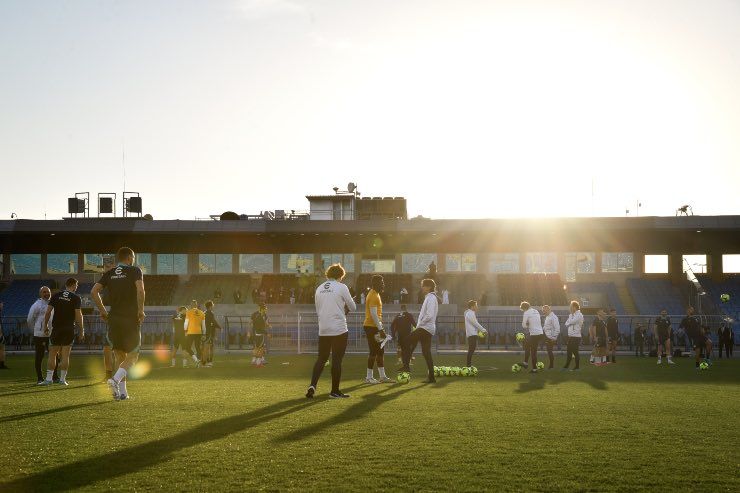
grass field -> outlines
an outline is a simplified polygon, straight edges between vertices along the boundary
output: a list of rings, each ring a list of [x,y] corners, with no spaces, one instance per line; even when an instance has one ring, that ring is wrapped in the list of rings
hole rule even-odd
[[[600,368],[586,365],[581,373],[512,374],[508,369],[517,355],[479,355],[475,363],[482,371],[477,378],[447,377],[435,385],[422,385],[422,360],[418,357],[413,381],[406,385],[360,385],[365,358],[349,355],[344,362],[344,391],[353,394],[349,400],[328,399],[328,367],[314,401],[303,398],[313,356],[273,356],[265,369],[252,368],[245,357],[221,356],[213,369],[171,369],[151,355],[144,358],[152,369],[128,385],[133,400],[114,403],[101,383],[100,356],[73,356],[69,387],[38,388],[28,380],[33,373],[31,356],[9,357],[10,371],[0,373],[1,491],[126,490],[200,491],[309,490],[332,491],[556,491],[649,490],[740,491],[740,360],[720,360],[707,371],[696,372],[690,359],[681,359],[675,367],[656,367],[654,359],[622,357],[618,364]],[[460,365],[461,356],[439,356],[438,364]]]

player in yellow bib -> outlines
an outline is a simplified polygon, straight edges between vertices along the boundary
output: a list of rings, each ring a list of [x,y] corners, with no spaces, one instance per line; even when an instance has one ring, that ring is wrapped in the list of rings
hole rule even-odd
[[[378,275],[374,275],[371,280],[371,289],[366,297],[365,304],[365,318],[363,326],[367,339],[369,348],[369,352],[367,368],[367,374],[364,382],[371,384],[389,382],[393,381],[385,374],[384,361],[384,347],[389,339],[383,327],[382,318],[382,302],[381,295],[384,291],[384,281],[382,276]],[[377,364],[379,375],[377,381],[374,377],[374,366]]]

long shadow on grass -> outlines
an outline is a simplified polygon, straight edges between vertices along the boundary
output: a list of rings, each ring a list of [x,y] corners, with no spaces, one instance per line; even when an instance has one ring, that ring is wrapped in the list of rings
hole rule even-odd
[[[353,421],[367,414],[376,409],[383,404],[397,398],[402,395],[415,390],[421,391],[420,387],[412,387],[406,386],[399,390],[397,386],[383,386],[380,390],[363,395],[354,403],[338,415],[331,415],[321,422],[287,433],[273,439],[277,444],[302,440],[318,434],[328,428],[336,426],[343,423]],[[434,389],[446,386],[451,381],[447,380],[442,380],[428,387]]]
[[[102,401],[87,403],[66,406],[50,409],[0,417],[0,423],[19,421],[25,419],[73,410],[106,404],[112,401],[106,400],[107,401]]]
[[[114,480],[118,477],[138,471],[145,468],[155,468],[158,464],[170,460],[173,454],[183,449],[220,439],[309,407],[321,403],[323,399],[308,400],[304,398],[297,398],[274,404],[255,410],[205,423],[172,436],[133,446],[121,450],[59,466],[8,482],[0,483],[0,491],[63,491],[85,487],[102,480]]]
[[[541,372],[536,374],[532,374],[529,381],[520,383],[518,388],[514,391],[517,393],[525,393],[544,389],[546,384],[555,385],[566,382],[579,382],[589,384],[594,390],[607,390],[608,386],[606,382],[593,374],[573,373],[545,373]]]
[[[61,387],[55,384],[49,387],[36,386],[38,384],[29,384],[23,387],[30,390],[14,392],[0,392],[0,398],[10,396],[15,396],[25,394],[27,394],[54,391],[54,390],[67,392],[78,389],[101,385],[99,382],[82,385],[72,385],[68,387]]]

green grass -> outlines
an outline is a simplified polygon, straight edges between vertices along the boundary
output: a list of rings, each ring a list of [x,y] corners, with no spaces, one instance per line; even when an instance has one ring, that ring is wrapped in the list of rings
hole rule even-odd
[[[482,370],[478,378],[442,377],[437,385],[423,385],[420,356],[410,385],[361,386],[365,358],[348,355],[344,367],[344,390],[353,396],[345,400],[327,399],[329,368],[324,373],[316,400],[303,398],[313,356],[272,356],[268,368],[256,369],[248,365],[247,357],[220,356],[214,369],[170,369],[148,356],[153,368],[146,377],[129,384],[132,401],[112,402],[100,380],[101,357],[73,355],[69,388],[36,388],[27,378],[33,374],[31,357],[9,357],[10,371],[0,373],[1,491],[119,490],[124,491],[275,491],[298,490],[347,491],[403,490],[424,491],[556,491],[649,490],[738,491],[740,463],[740,360],[720,360],[709,371],[695,372],[692,361],[682,358],[675,367],[656,367],[654,359],[622,357],[618,364],[601,368],[586,366],[581,373],[512,374],[509,369],[516,355],[477,356],[476,363]],[[440,356],[438,364],[461,364],[461,356]]]

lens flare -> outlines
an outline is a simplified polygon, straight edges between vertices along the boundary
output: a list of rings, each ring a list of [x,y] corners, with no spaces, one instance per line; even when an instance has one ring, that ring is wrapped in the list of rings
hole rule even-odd
[[[131,379],[141,379],[146,377],[151,371],[152,367],[151,363],[147,360],[140,361],[129,370],[128,375]]]

